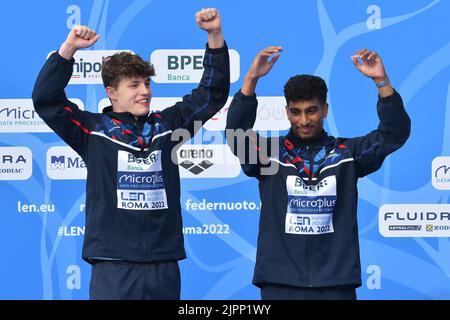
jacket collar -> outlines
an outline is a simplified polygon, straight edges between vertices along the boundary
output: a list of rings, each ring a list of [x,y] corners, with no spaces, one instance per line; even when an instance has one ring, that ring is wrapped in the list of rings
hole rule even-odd
[[[112,108],[112,106],[109,106],[103,109],[102,113],[119,120],[127,124],[136,126],[141,127],[149,120],[149,116],[147,115],[143,116],[139,116],[136,121],[135,116],[128,112],[114,112]]]

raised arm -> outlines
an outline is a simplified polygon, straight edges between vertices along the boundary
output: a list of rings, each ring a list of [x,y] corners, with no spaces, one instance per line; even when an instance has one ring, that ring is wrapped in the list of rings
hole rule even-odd
[[[362,137],[351,139],[347,143],[353,146],[355,162],[358,167],[360,177],[364,176],[378,169],[382,164],[386,156],[398,149],[405,143],[409,136],[411,128],[411,122],[409,117],[405,110],[401,96],[395,91],[391,85],[381,58],[378,53],[370,51],[366,49],[361,49],[351,57],[354,64],[361,73],[373,80],[378,90],[379,97],[377,105],[377,110],[380,122],[377,129]],[[363,62],[358,62],[360,58]]]
[[[202,29],[206,31],[208,35],[208,44],[209,48],[214,49],[220,48],[224,46],[224,39],[222,31],[221,18],[218,10],[214,8],[207,8],[197,12],[195,16],[197,25]]]
[[[197,88],[192,91],[189,95],[184,96],[182,101],[177,103],[173,107],[165,109],[161,113],[162,118],[166,120],[171,130],[180,129],[184,129],[188,130],[188,137],[192,137],[195,133],[194,131],[199,128],[222,108],[228,99],[230,83],[230,66],[228,49],[223,37],[222,31],[221,18],[217,9],[209,8],[197,12],[195,16],[196,22],[199,27],[207,32],[208,38],[208,42],[203,61],[203,65],[204,71],[200,82]],[[194,125],[196,121],[198,125]]]
[[[82,156],[84,155],[85,147],[87,142],[91,116],[86,112],[80,111],[76,105],[68,100],[64,91],[72,75],[74,61],[73,56],[78,49],[92,46],[100,37],[92,30],[83,26],[75,26],[69,33],[66,39],[61,46],[58,52],[53,53],[47,60],[41,70],[36,80],[32,95],[33,103],[36,111],[39,115],[53,131],[59,135],[63,140]]]
[[[239,159],[244,173],[250,176],[258,177],[265,173],[260,169],[264,166],[269,164],[268,159],[274,148],[268,144],[270,141],[262,137],[252,130],[256,119],[258,102],[257,101],[255,91],[258,80],[269,72],[279,57],[282,48],[278,46],[270,46],[259,52],[254,59],[244,79],[242,88],[235,95],[228,111],[226,129],[226,136],[227,142],[231,150]],[[267,174],[274,173],[270,170],[267,170]],[[272,56],[272,59],[268,59]]]

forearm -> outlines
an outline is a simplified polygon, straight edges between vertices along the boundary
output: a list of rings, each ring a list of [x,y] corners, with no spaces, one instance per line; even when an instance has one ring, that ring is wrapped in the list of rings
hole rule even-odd
[[[406,141],[410,133],[411,123],[410,119],[404,107],[402,99],[400,95],[392,88],[392,94],[385,97],[380,96],[377,106],[377,109],[380,121],[378,128],[379,131],[382,132],[393,141],[402,142]]]
[[[219,109],[225,104],[227,99],[228,99],[230,86],[230,62],[228,48],[225,42],[223,42],[220,48],[212,48],[208,45],[203,62],[203,66],[204,70],[203,75],[198,87],[200,90],[200,95],[202,99],[211,100],[211,104],[220,105]]]
[[[221,29],[217,30],[215,30],[208,33],[208,46],[212,49],[222,48],[224,45],[224,39],[223,34]]]
[[[245,130],[252,129],[254,125],[256,119],[258,102],[255,94],[249,95],[244,94],[241,89],[235,94],[228,110],[226,129],[241,129]]]
[[[184,96],[182,101],[177,103],[174,107],[165,109],[162,113],[163,117],[168,118],[170,128],[175,129],[182,127],[183,128],[192,129],[195,121],[200,121],[203,123],[207,121],[219,111],[225,104],[229,96],[230,80],[230,71],[228,49],[226,43],[222,47],[213,49],[208,46],[203,61],[203,65],[204,69],[202,78],[197,88],[192,91],[191,94]]]
[[[69,45],[65,42],[61,45],[61,46],[58,51],[59,55],[65,59],[70,61],[73,57],[77,50],[77,49]]]
[[[257,83],[259,78],[257,77],[252,76],[248,74],[247,74],[244,80],[241,90],[242,93],[247,96],[253,96],[255,93]]]

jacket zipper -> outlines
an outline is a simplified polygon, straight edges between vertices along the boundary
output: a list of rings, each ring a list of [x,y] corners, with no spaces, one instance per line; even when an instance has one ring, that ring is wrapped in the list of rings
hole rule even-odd
[[[310,237],[307,236],[306,241],[307,239],[307,246],[308,266],[308,270],[307,279],[308,287],[313,287],[312,283],[311,282],[311,263],[312,259],[311,248],[311,242]],[[310,150],[310,146],[306,146],[308,158],[309,160],[309,171],[308,180],[310,186],[312,182],[313,172],[313,161]]]
[[[310,147],[308,146],[306,146],[308,157],[310,163],[309,164],[309,175],[308,180],[309,184],[311,184],[313,175],[313,160],[311,156],[310,149]]]

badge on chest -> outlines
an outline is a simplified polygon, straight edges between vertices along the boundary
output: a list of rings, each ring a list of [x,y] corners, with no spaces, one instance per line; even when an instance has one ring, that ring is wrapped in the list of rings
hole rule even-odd
[[[334,232],[332,220],[333,216],[333,212],[336,202],[337,189],[336,180],[336,176],[329,176],[322,179],[313,185],[307,185],[300,177],[291,175],[287,177],[286,184],[288,197],[288,201],[285,225],[285,232],[291,234],[321,234]]]

